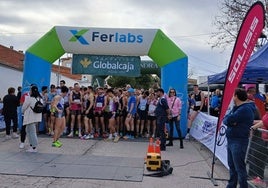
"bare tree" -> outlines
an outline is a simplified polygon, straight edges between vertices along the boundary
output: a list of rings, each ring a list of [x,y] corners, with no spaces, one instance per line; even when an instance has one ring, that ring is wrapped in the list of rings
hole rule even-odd
[[[223,0],[223,1],[220,6],[220,11],[221,9],[220,15],[216,16],[214,22],[213,20],[213,25],[215,25],[218,31],[211,34],[211,41],[210,43],[212,47],[213,48],[217,47],[220,48],[225,49],[228,47],[232,46],[236,39],[239,29],[244,18],[246,14],[250,7],[257,0]],[[265,28],[262,34],[263,38],[259,38],[257,46],[264,42],[264,38],[266,39],[265,31],[267,30],[267,19],[266,20],[265,27]],[[261,0],[266,7],[266,11],[268,4],[268,0]],[[268,18],[267,14],[266,13],[266,18],[267,18]]]

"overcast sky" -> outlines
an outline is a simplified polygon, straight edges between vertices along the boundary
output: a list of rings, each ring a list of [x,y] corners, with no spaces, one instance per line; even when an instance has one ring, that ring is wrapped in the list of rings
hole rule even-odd
[[[219,0],[81,0],[77,1],[71,0],[0,0],[0,44],[7,46],[14,46],[14,50],[21,50],[25,51],[35,42],[47,32],[55,25],[70,26],[120,28],[159,28],[185,52],[189,58],[189,70],[193,71],[194,77],[211,75],[222,71],[226,68],[230,58],[231,50],[223,52],[219,49],[212,49],[209,44],[211,32],[216,30],[212,23],[215,16],[219,14]]]

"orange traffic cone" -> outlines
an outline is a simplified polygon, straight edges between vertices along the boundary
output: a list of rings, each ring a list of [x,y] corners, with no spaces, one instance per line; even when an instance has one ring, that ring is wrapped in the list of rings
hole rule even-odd
[[[155,153],[157,153],[161,154],[160,145],[160,141],[158,137],[155,143]]]
[[[149,141],[149,143],[147,153],[153,153],[155,149],[154,146],[154,142],[152,136]]]

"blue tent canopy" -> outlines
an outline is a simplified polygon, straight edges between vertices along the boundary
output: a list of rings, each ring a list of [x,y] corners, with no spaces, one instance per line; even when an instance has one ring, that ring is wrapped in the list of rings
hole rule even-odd
[[[264,84],[268,83],[268,43],[267,43],[251,56],[245,70],[240,82],[242,84],[251,84],[249,83],[256,84]],[[224,84],[225,82],[226,74],[227,70],[224,71],[220,73],[208,76],[208,84]]]

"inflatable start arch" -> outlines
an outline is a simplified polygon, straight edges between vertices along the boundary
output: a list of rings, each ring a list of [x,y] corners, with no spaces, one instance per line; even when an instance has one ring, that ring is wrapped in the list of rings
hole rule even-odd
[[[159,29],[141,29],[93,28],[77,27],[55,26],[27,50],[25,54],[23,80],[23,88],[29,88],[30,84],[34,83],[40,86],[50,86],[50,77],[52,64],[65,53],[82,54],[111,55],[142,56],[147,55],[156,63],[161,67],[161,84],[163,89],[167,92],[171,88],[175,88],[182,100],[183,104],[181,123],[182,132],[185,134],[187,123],[187,85],[188,59],[185,53],[181,50]]]

